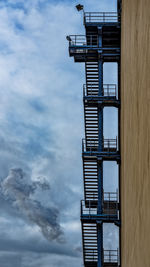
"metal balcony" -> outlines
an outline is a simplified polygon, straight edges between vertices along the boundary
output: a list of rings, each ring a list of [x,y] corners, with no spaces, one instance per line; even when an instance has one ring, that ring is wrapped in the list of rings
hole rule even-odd
[[[92,158],[90,157],[95,158],[96,156],[97,160],[103,161],[101,160],[112,161],[118,161],[116,162],[120,163],[120,154],[118,149],[117,138],[116,136],[116,139],[103,139],[102,146],[102,150],[99,150],[99,141],[95,139],[96,140],[90,139],[82,139],[82,153],[83,159],[89,159]]]
[[[78,62],[83,62],[87,61],[88,60],[97,61],[98,54],[104,55],[103,56],[105,61],[115,61],[119,60],[120,54],[120,48],[118,45],[114,46],[107,45],[102,46],[99,41],[99,36],[97,35],[71,35],[66,37],[69,42],[69,54],[70,56],[74,56],[75,61]],[[86,56],[86,60],[85,59]]]
[[[90,48],[88,47],[92,48],[96,48],[100,47],[99,44],[99,39],[98,35],[70,35],[69,38],[70,38],[69,42],[69,46],[72,47]]]
[[[117,150],[117,137],[114,139],[104,139],[103,137],[103,151],[112,152],[116,152]]]
[[[115,84],[103,84],[103,90],[102,97],[117,99],[117,85]],[[99,96],[98,93],[99,88],[94,84],[96,83],[87,83],[89,84],[84,84],[83,87],[83,97],[97,97]]]
[[[119,254],[118,250],[103,250],[103,266],[106,267],[118,267],[119,265]]]
[[[96,24],[104,23],[102,24],[110,23],[112,24],[113,23],[115,24],[119,22],[120,20],[120,14],[119,14],[116,12],[84,12],[84,22],[85,26],[87,24],[94,24],[98,23]]]
[[[111,107],[116,107],[118,108],[120,104],[120,101],[118,100],[117,91],[117,85],[115,84],[103,84],[103,91],[101,97],[99,94],[99,88],[97,84],[95,83],[89,83],[83,85],[83,100],[85,105],[89,107],[94,107],[100,105]]]
[[[99,219],[103,220],[103,222],[111,222],[119,220],[119,208],[118,197],[117,193],[107,192],[106,191],[103,195],[102,206],[102,213],[100,214],[98,210],[98,202],[96,202],[92,200],[82,200],[81,203],[81,219],[83,220],[90,221],[88,222],[93,221]]]
[[[87,139],[83,139],[82,142],[82,150],[83,154],[85,152],[99,152],[99,146],[98,148],[99,143],[98,140],[91,139],[85,140]],[[117,137],[114,139],[107,139],[103,138],[103,144],[102,142],[103,152],[117,152]]]
[[[118,216],[119,203],[118,194],[117,192],[104,192],[103,195],[103,213],[109,215],[114,215]]]
[[[119,265],[119,253],[118,249],[116,250],[104,250],[103,248],[103,267],[118,267]],[[98,257],[98,251],[94,249],[91,248],[91,249],[87,251],[85,249],[84,254],[84,261],[85,267],[97,267]]]
[[[105,51],[110,50],[110,51],[114,50],[115,51],[116,49],[120,51],[120,48],[118,47],[105,47],[105,48],[100,45],[99,38],[99,36],[97,35],[70,35],[66,38],[68,38],[69,44],[70,54],[72,50],[77,53],[78,53],[81,51],[79,50],[84,51],[86,49],[95,50],[99,49]]]

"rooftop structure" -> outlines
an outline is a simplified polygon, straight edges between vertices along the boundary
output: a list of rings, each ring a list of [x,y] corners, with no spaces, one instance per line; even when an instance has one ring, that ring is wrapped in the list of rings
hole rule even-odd
[[[111,250],[106,250],[103,245],[103,227],[104,223],[110,223],[115,225],[120,228],[120,159],[120,73],[120,41],[121,15],[120,10],[121,4],[118,0],[118,12],[84,12],[84,17],[85,35],[71,35],[67,37],[69,44],[69,55],[74,58],[74,62],[80,62],[85,63],[86,83],[83,87],[84,119],[85,129],[85,137],[82,143],[83,174],[84,186],[84,200],[81,201],[81,217],[82,231],[83,249],[84,267],[117,267],[121,265],[120,254],[120,248]],[[104,192],[103,183],[103,165],[104,161],[115,161],[118,165],[119,171],[118,184],[118,188],[117,192]],[[105,138],[103,128],[103,115],[105,107],[115,107],[118,111],[118,134],[116,138]],[[103,66],[105,62],[116,62],[118,67],[118,80],[116,84],[103,84]]]

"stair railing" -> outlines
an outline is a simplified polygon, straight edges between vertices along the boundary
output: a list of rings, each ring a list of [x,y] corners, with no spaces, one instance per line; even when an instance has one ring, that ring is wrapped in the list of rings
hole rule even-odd
[[[107,139],[103,137],[103,146],[104,152],[106,149],[107,152],[116,151],[117,151],[117,137],[114,139],[108,139],[107,137]]]
[[[117,97],[117,86],[115,84],[115,97]]]
[[[116,84],[103,84],[103,96],[108,97],[115,97],[116,98],[117,97],[116,92],[117,94],[116,89]]]
[[[114,139],[107,139],[103,137],[103,150],[109,152],[116,152],[117,150],[117,137]],[[97,140],[93,139],[82,139],[82,152],[85,152],[87,147],[88,147],[88,151],[91,153],[94,149],[95,151],[97,147],[98,149],[98,144]]]
[[[81,216],[84,215],[88,216],[89,218],[93,215],[96,215],[97,213],[97,206],[91,202],[93,201],[91,200],[81,200],[80,205],[81,203],[80,210],[80,214]]]
[[[116,12],[84,12],[84,23],[88,23],[101,22],[118,22],[119,20],[119,14]]]
[[[80,202],[80,218],[83,213],[82,204],[82,199]]]
[[[103,262],[106,263],[118,263],[119,257],[118,249],[116,250],[104,250],[103,255]]]
[[[82,153],[86,152],[85,151],[85,139],[82,139]]]
[[[68,36],[69,42],[69,47],[83,47],[81,46],[85,47],[83,46],[87,47],[89,46],[90,47],[99,47],[98,39],[98,35],[70,35]]]
[[[102,95],[106,97],[115,97],[116,99],[117,95],[117,85],[115,84],[103,84],[103,93]],[[93,88],[95,84],[93,83],[88,83],[88,90],[87,88],[87,84],[84,84],[83,87],[83,97],[87,96],[90,95],[88,96],[93,96]]]
[[[86,95],[87,97],[87,89],[86,84],[83,84],[83,99]]]
[[[114,210],[117,215],[118,213],[117,214],[118,208],[118,196],[117,192],[103,192],[103,204],[104,210],[108,216],[109,215],[114,214]],[[104,206],[104,202],[106,206],[105,208]],[[113,206],[110,204],[113,203]]]

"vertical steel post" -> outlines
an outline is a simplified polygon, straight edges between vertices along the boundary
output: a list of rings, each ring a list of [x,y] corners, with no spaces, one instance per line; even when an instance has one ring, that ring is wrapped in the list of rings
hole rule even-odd
[[[98,163],[98,214],[102,214],[102,206],[103,188],[103,163],[104,162],[100,161]],[[102,267],[103,249],[103,227],[102,222],[97,224],[98,242],[98,267]],[[103,148],[103,110],[102,106],[99,106],[98,109],[99,124],[98,145],[98,151],[101,152],[102,152]],[[98,94],[99,96],[103,96],[103,62],[101,57],[99,53],[98,65],[99,67],[99,90]],[[98,30],[99,47],[101,50],[102,44],[102,28],[101,26]]]
[[[119,217],[121,220],[121,168],[120,163],[119,161],[118,167],[118,171],[119,179],[118,183],[119,191]],[[118,111],[118,146],[119,154],[121,154],[121,140],[120,136],[121,134],[120,130],[121,131],[120,127],[121,115],[121,110],[119,106]],[[121,101],[121,79],[120,75],[121,71],[121,66],[120,61],[119,59],[118,66],[118,100]],[[121,266],[121,227],[119,227],[119,266]]]
[[[121,0],[117,0],[117,10],[118,18],[118,22],[121,22],[121,13],[122,5],[122,1]]]

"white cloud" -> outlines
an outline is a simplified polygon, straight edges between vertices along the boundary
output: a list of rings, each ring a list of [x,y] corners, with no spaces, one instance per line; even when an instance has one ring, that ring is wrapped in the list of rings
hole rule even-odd
[[[52,190],[52,200],[60,211],[61,223],[64,227],[65,235],[68,236],[68,244],[74,251],[74,246],[77,246],[81,240],[81,235],[79,227],[79,201],[82,196],[82,175],[81,148],[81,139],[83,133],[82,85],[84,82],[84,66],[81,64],[74,64],[72,58],[69,58],[68,51],[68,44],[65,38],[67,34],[80,34],[84,33],[82,14],[77,12],[74,7],[77,1],[15,0],[9,0],[0,2],[0,89],[0,143],[1,147],[0,154],[1,179],[4,179],[8,174],[9,169],[13,167],[22,168],[30,175],[32,180],[39,176],[44,176],[49,180]],[[49,266],[50,256],[38,258],[37,254],[31,256],[22,253],[20,257],[16,256],[18,266],[29,267],[29,261],[31,266],[41,266],[41,261],[43,267]],[[105,0],[81,1],[84,4],[87,11],[95,11],[115,8],[115,1]],[[81,259],[72,259],[53,255],[51,258],[52,266],[80,266]],[[11,216],[14,232],[20,235],[17,229],[20,222],[18,217],[14,218],[12,212]],[[37,193],[37,197],[39,197],[41,202],[48,205],[49,197],[46,195],[44,200],[41,193]],[[71,225],[72,221],[75,233],[70,235]],[[7,256],[9,263],[14,255]],[[3,221],[9,216],[6,211]],[[10,227],[7,227],[8,234],[11,233]],[[24,233],[32,231],[30,227]],[[2,258],[7,258],[3,253]],[[11,210],[7,206],[9,214]]]

